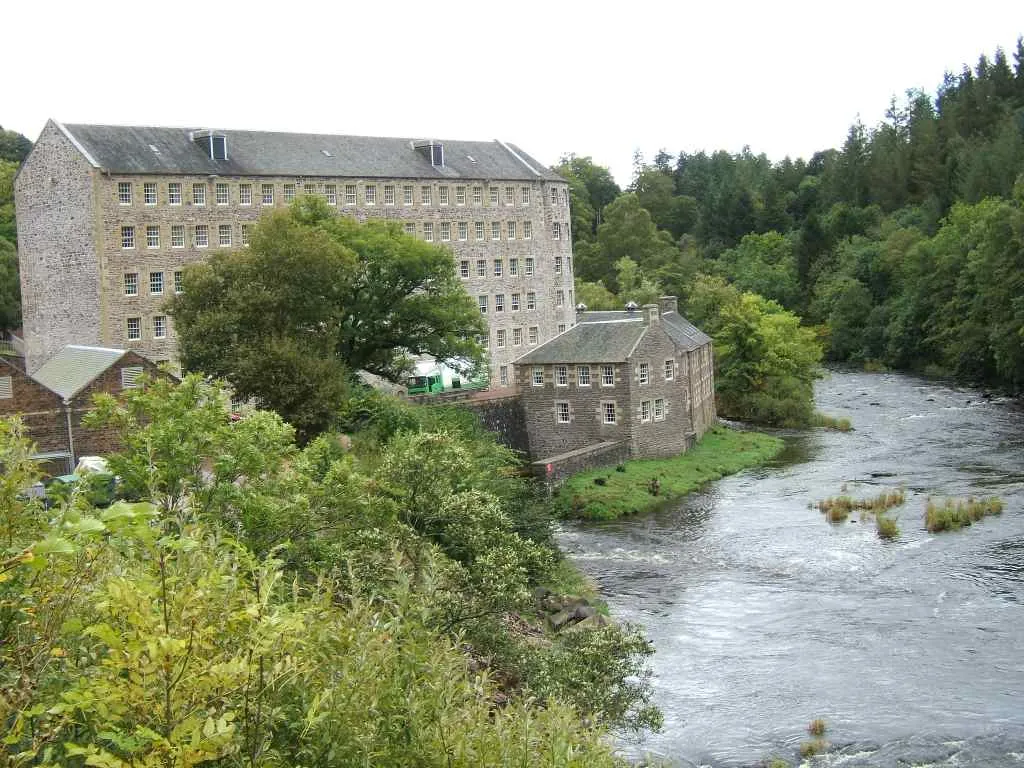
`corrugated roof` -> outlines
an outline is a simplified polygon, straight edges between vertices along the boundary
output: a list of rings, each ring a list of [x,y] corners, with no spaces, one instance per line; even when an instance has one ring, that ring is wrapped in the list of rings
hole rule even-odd
[[[71,398],[126,354],[126,350],[74,345],[69,345],[64,347],[32,374],[34,379],[66,400]]]
[[[541,364],[563,362],[626,362],[629,353],[648,328],[643,323],[625,319],[611,321],[580,323],[516,360],[515,364]]]
[[[64,124],[63,128],[99,166],[113,173],[231,175],[248,176],[329,176],[383,178],[444,178],[526,180],[562,178],[514,145],[495,141],[434,140],[444,147],[444,167],[433,167],[428,158],[412,147],[414,139],[236,130],[215,131],[227,137],[227,160],[216,160],[190,139],[190,128]]]

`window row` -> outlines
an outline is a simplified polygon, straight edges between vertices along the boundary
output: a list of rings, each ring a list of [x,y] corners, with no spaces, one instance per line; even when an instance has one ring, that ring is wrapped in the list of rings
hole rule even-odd
[[[637,367],[637,375],[638,383],[642,385],[650,383],[652,374],[649,362],[640,362]],[[662,375],[664,381],[671,381],[674,379],[675,367],[675,361],[672,359],[666,359],[663,364]]]
[[[602,387],[613,387],[615,383],[615,366],[610,364],[603,364],[598,366],[580,365],[575,365],[575,379],[578,387],[588,387],[599,382]],[[553,371],[553,381],[556,386],[568,386],[570,379],[570,365],[555,365]],[[545,382],[544,375],[545,370],[543,366],[535,366],[532,371],[532,386],[544,386]]]
[[[168,319],[166,315],[155,315],[152,318],[148,329],[153,339],[166,339],[168,330]],[[140,317],[128,317],[126,320],[126,338],[130,341],[138,341],[143,339],[143,319]]]
[[[465,280],[472,276],[485,277],[492,275],[496,277],[517,277],[521,275],[527,277],[534,276],[536,269],[536,260],[532,256],[523,258],[520,264],[520,257],[511,257],[507,259],[494,259],[489,262],[485,259],[477,259],[473,261],[465,258],[459,261],[459,276]],[[555,276],[570,271],[571,260],[557,255],[553,261],[553,269]]]
[[[165,293],[165,273],[161,271],[149,271],[148,276],[148,294],[152,296],[159,296]],[[138,272],[125,272],[123,276],[123,292],[126,297],[132,297],[139,296],[140,286],[140,276]],[[175,294],[183,293],[183,271],[177,270],[172,273],[172,287]]]
[[[519,293],[512,293],[508,295],[509,300],[507,305],[510,312],[517,312],[522,308],[529,312],[537,309],[537,299],[535,291],[525,292],[525,303],[521,300],[523,295]],[[493,310],[495,314],[503,313],[506,309],[506,294],[498,293],[492,297],[486,294],[478,295],[478,306],[481,314],[488,314],[493,301]],[[565,291],[558,288],[555,292],[554,305],[558,309],[565,306]],[[573,291],[569,289],[570,301]]]
[[[495,329],[495,334],[494,345],[496,349],[504,349],[510,346],[514,348],[523,346],[525,344],[529,346],[536,346],[539,342],[539,330],[538,326],[530,326],[525,329],[522,327],[514,327],[510,329]]]
[[[602,401],[600,404],[601,419],[604,424],[617,424],[617,409],[615,401]],[[562,424],[566,424],[571,423],[572,419],[570,404],[568,401],[555,401],[555,418],[557,423]]]
[[[482,207],[485,199],[490,206],[530,206],[533,196],[531,186],[487,186],[477,185],[394,184],[305,182],[280,184],[282,200],[288,204],[299,194],[323,196],[329,205],[396,205],[398,200],[404,205],[464,206],[468,204]],[[212,202],[221,206],[233,204],[251,206],[256,200],[262,205],[274,205],[277,185],[273,183],[244,183],[214,182],[212,186]],[[184,201],[196,206],[207,206],[211,184],[204,182],[167,182],[165,192],[167,205],[182,205]],[[129,206],[135,203],[137,183],[117,182],[117,198],[120,205]],[[143,182],[141,202],[147,206],[156,206],[158,202],[158,182]],[[551,187],[551,204],[568,203],[568,190]]]
[[[187,225],[181,224],[171,224],[170,228],[170,248],[187,248],[187,236],[191,236],[191,246],[197,248],[209,247],[212,235],[216,237],[216,244],[220,247],[231,247],[235,245],[234,224],[218,224],[215,229],[206,224]],[[148,249],[159,249],[162,243],[160,225],[148,225],[137,227],[133,225],[123,225],[120,229],[121,248],[125,250],[135,249],[138,244],[143,244]],[[238,245],[248,246],[250,241],[251,223],[240,223]]]
[[[533,239],[533,222],[528,220],[523,222],[511,221],[490,223],[479,221],[472,223],[472,239],[470,235],[470,221],[450,222],[405,222],[404,233],[414,236],[419,232],[424,240],[430,242],[437,240],[442,242],[474,240],[478,241],[489,240],[493,241],[506,240],[513,241],[518,239],[527,240]]]

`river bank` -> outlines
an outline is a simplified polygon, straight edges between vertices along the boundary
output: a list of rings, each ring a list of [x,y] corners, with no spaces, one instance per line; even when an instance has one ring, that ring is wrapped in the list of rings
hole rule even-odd
[[[582,472],[570,477],[551,500],[557,517],[595,520],[607,520],[654,511],[675,502],[708,483],[747,468],[761,465],[777,456],[785,446],[783,440],[762,433],[741,431],[723,426],[716,426],[706,433],[698,444],[688,452],[670,458],[632,460],[613,468],[603,468]]]

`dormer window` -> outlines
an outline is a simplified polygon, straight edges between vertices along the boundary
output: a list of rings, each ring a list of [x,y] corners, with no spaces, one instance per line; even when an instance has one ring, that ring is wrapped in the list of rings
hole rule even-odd
[[[201,130],[191,132],[191,140],[205,152],[210,159],[215,160],[227,160],[227,142],[225,134],[208,130]]]
[[[430,161],[432,166],[437,168],[444,167],[444,157],[443,144],[435,140],[421,140],[413,142],[413,148]]]

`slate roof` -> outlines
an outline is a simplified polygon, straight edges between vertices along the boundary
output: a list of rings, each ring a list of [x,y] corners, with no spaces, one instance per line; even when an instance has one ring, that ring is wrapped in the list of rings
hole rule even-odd
[[[126,354],[127,350],[73,345],[68,345],[58,352],[32,374],[32,378],[66,400],[71,398]]]
[[[578,316],[577,325],[514,361],[518,365],[528,364],[626,362],[629,355],[648,327],[643,321],[643,313],[638,310],[631,313],[623,311],[587,311]],[[676,312],[666,312],[661,315],[663,328],[677,346],[690,352],[711,342],[709,337]]]
[[[113,173],[233,175],[250,176],[326,176],[384,178],[430,178],[524,180],[563,180],[559,176],[514,145],[495,141],[434,140],[444,147],[444,167],[433,167],[428,158],[412,147],[413,139],[237,130],[215,131],[227,136],[227,160],[212,160],[207,152],[190,140],[190,128],[63,124],[62,128],[97,165]]]

